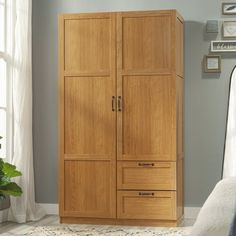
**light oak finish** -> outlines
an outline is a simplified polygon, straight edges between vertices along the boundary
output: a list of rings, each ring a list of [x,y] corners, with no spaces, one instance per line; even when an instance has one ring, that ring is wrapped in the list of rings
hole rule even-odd
[[[176,78],[176,94],[177,120],[177,172],[177,214],[180,218],[184,213],[183,211],[184,207],[184,156],[184,141],[183,143],[184,137],[184,86],[184,80],[182,77],[178,76]]]
[[[177,220],[161,220],[141,219],[107,219],[91,218],[71,217],[60,217],[60,223],[69,224],[92,224],[96,225],[100,224],[107,225],[116,225],[135,226],[144,226],[163,227],[176,227],[182,224],[184,219],[180,218],[176,221]]]
[[[65,15],[60,16],[60,34],[59,41],[60,49],[59,53],[60,57],[60,144],[60,180],[60,216],[67,216],[107,218],[116,218],[116,114],[112,109],[112,96],[116,96],[116,52],[114,49],[116,45],[115,39],[116,37],[115,27],[116,23],[115,15],[108,13],[88,14],[76,15],[76,17],[68,17]]]
[[[184,96],[184,90],[183,86],[184,82],[183,78],[176,76],[176,106],[177,130],[177,157],[178,159],[182,159],[184,155],[184,145],[183,141],[184,125],[184,110],[183,106]]]
[[[83,17],[75,20],[71,19],[65,20],[65,71],[92,72],[100,72],[105,71],[110,69],[110,56],[112,48],[111,47],[111,25],[112,23],[109,14],[103,18],[97,18],[94,14],[94,16]]]
[[[172,65],[171,64],[171,14],[145,14],[141,13],[141,15],[135,14],[135,15],[128,13],[122,13],[119,21],[122,21],[122,69],[125,71],[129,70],[138,71],[144,71],[148,72],[152,71],[171,72]]]
[[[184,214],[184,161],[183,159],[179,159],[177,162],[177,214],[178,218],[182,217]]]
[[[183,37],[184,36],[183,27],[183,20],[179,18],[177,18],[176,21],[176,74],[181,77],[183,78],[184,76],[184,68],[183,64],[184,44],[183,46],[184,42]]]
[[[118,218],[127,219],[146,219],[167,220],[177,220],[176,215],[176,191],[139,191],[118,191],[117,198],[117,212]]]
[[[118,116],[122,116],[120,120],[120,125],[119,126],[122,132],[122,146],[118,148],[119,152],[118,155],[118,159],[127,160],[152,160],[171,161],[175,160],[175,131],[174,114],[173,107],[175,103],[175,97],[172,77],[156,75],[157,76],[126,76],[122,77],[122,94],[124,107],[122,113],[118,113]]]
[[[140,161],[142,162],[125,162],[119,161],[117,164],[117,188],[120,190],[124,189],[135,190],[139,189],[144,190],[176,190],[176,180],[175,182],[176,174],[176,166],[175,162],[146,162]]]
[[[64,216],[94,217],[101,218],[110,218],[115,217],[115,188],[114,190],[115,183],[114,162],[106,161],[65,161],[65,192],[68,194],[65,194],[65,209]]]
[[[74,14],[67,14],[60,16],[59,50],[60,100],[60,222],[65,223],[123,224],[130,225],[177,226],[183,217],[183,177],[184,155],[183,132],[183,96],[184,92],[183,45],[183,19],[174,9],[163,11],[152,11]]]
[[[73,154],[82,155],[87,154],[89,159],[91,155],[102,155],[113,156],[113,160],[115,158],[116,126],[116,113],[111,111],[111,99],[115,92],[114,89],[114,81],[108,77],[65,77],[65,151],[66,154]]]

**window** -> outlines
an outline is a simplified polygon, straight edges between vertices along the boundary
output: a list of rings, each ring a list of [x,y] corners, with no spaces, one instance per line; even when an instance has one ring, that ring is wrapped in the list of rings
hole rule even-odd
[[[11,94],[11,78],[10,59],[11,41],[12,35],[10,31],[11,27],[8,27],[8,25],[11,21],[10,18],[10,14],[8,14],[8,5],[6,5],[10,3],[10,0],[0,0],[0,136],[4,137],[1,140],[2,147],[0,151],[0,158],[10,158],[11,152],[12,137],[11,133],[12,129],[12,106],[11,101],[12,103]]]

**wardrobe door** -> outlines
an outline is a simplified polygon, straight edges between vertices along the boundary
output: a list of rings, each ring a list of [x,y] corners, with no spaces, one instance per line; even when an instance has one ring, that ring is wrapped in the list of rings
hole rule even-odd
[[[115,182],[116,176],[116,121],[115,102],[113,96],[116,96],[116,79],[115,38],[115,16],[112,14],[77,14],[73,15],[64,15],[60,20],[60,72],[61,76],[60,87],[60,105],[61,151],[61,172],[60,195],[60,216],[71,216],[105,218],[114,218],[116,215],[116,186]]]
[[[159,12],[150,12],[120,13],[117,20],[118,48],[117,52],[118,58],[118,73],[117,82],[119,103],[118,120],[118,160],[149,160],[174,161],[176,152],[175,135],[175,85],[173,75],[173,66],[176,60],[172,56],[173,48],[171,40],[173,33],[173,13],[170,11],[163,11]]]

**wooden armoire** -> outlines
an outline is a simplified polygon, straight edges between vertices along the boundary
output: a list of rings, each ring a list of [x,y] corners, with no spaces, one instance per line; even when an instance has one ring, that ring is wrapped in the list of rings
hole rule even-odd
[[[174,226],[180,222],[183,216],[183,84],[183,18],[174,10],[159,11],[119,12],[106,13],[64,14],[59,17],[59,63],[60,85],[60,218],[62,223],[83,223]]]

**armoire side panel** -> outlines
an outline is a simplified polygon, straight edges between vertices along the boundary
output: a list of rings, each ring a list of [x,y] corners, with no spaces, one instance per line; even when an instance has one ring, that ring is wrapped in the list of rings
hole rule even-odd
[[[176,76],[176,88],[177,86],[176,93],[176,98],[177,128],[177,181],[176,183],[177,185],[177,213],[178,217],[180,217],[185,213],[183,212],[184,206],[184,155],[184,80],[181,76]]]
[[[181,77],[183,78],[184,76],[184,68],[183,64],[184,50],[184,29],[182,19],[178,18],[176,20],[176,74]]]
[[[176,129],[177,134],[176,138],[177,146],[177,164],[176,162],[177,168],[177,177],[176,181],[177,187],[177,215],[179,219],[184,216],[184,39],[183,41],[184,33],[184,29],[183,18],[177,14],[176,23],[176,116],[177,120],[176,124],[177,130]]]

